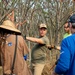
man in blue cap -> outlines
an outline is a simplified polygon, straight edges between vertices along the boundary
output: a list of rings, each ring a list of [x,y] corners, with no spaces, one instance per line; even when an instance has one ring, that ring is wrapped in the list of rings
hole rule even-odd
[[[65,75],[75,75],[75,14],[73,14],[70,18],[69,20],[70,26],[71,31],[72,35],[62,40],[61,45],[60,56],[58,60],[58,62],[52,74],[53,75],[59,75],[57,74],[62,75],[62,74]]]

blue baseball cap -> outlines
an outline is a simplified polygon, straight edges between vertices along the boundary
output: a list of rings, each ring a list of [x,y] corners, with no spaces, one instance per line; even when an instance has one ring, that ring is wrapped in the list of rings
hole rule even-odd
[[[74,14],[69,18],[68,22],[73,23],[75,23],[75,14]]]

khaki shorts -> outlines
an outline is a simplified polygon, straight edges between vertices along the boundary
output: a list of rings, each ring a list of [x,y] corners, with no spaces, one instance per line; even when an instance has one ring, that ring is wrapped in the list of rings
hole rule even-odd
[[[32,71],[33,75],[41,75],[44,68],[45,64],[35,63],[37,64],[32,64]]]

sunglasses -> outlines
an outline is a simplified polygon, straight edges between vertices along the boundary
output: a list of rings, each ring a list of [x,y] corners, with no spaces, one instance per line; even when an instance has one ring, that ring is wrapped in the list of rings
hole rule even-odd
[[[64,28],[68,28],[70,26],[64,26]]]

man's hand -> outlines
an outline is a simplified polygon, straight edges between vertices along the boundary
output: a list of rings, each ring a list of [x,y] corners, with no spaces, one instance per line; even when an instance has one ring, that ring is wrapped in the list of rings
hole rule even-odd
[[[51,45],[47,46],[49,50],[50,50],[54,49],[54,45]]]

